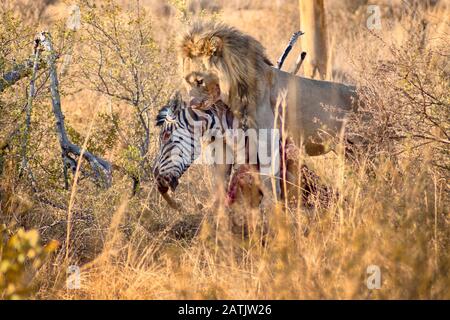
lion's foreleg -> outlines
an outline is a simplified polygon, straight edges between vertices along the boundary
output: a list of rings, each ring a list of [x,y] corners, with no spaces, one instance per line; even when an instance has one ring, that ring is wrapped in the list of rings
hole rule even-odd
[[[233,151],[229,145],[224,140],[223,143],[217,144],[222,147],[220,151],[216,149],[215,155],[214,168],[214,177],[213,182],[214,194],[217,200],[223,200],[227,191],[232,168],[233,158]]]
[[[255,113],[256,113],[256,125],[258,133],[258,159],[262,184],[264,189],[264,196],[267,200],[266,195],[273,196],[273,200],[279,200],[281,192],[280,183],[280,158],[279,145],[280,137],[279,130],[274,128],[275,120],[274,114],[271,107],[269,95],[265,92],[264,97],[257,106]]]
[[[219,204],[224,204],[229,182],[232,169],[232,165],[228,164],[214,164],[213,173],[214,177],[213,178],[213,196],[215,205]]]

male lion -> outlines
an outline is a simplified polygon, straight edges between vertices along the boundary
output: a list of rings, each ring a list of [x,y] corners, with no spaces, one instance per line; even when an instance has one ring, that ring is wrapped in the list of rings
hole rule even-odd
[[[248,128],[261,129],[273,129],[275,123],[274,110],[280,106],[279,101],[283,99],[283,118],[285,130],[298,146],[304,145],[307,155],[319,155],[328,152],[330,148],[326,147],[328,138],[336,135],[342,128],[343,111],[352,110],[352,101],[356,96],[354,87],[331,82],[314,80],[295,76],[274,67],[266,56],[264,48],[256,39],[222,23],[196,22],[182,38],[180,46],[182,71],[191,107],[206,108],[220,98]],[[259,135],[259,146],[264,145],[268,157],[276,157],[279,152],[272,152],[272,139],[266,135]],[[261,154],[257,154],[260,164],[260,172],[271,168],[272,163],[261,163]],[[271,189],[271,179],[263,178],[265,186]],[[335,107],[342,112],[333,112],[325,106]],[[279,196],[280,189],[278,183],[276,190]],[[280,170],[274,166],[276,175]]]

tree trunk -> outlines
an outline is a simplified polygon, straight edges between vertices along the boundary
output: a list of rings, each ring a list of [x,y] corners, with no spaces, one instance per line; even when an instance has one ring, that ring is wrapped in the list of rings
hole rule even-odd
[[[305,32],[305,34],[301,41],[302,49],[307,52],[307,57],[304,63],[304,75],[307,77],[314,78],[327,79],[328,72],[327,67],[328,58],[327,35],[325,16],[324,0],[299,0],[300,18],[300,29]]]

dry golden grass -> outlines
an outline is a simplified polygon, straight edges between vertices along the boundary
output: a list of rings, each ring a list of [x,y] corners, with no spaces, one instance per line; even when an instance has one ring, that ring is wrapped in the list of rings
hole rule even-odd
[[[44,241],[55,238],[63,244],[49,261],[31,276],[36,299],[365,299],[449,299],[450,242],[449,185],[433,164],[436,150],[426,145],[420,152],[419,163],[413,149],[397,161],[381,154],[374,159],[362,157],[358,164],[351,163],[340,153],[304,160],[324,181],[340,193],[330,207],[305,208],[301,206],[287,209],[279,206],[267,216],[269,229],[266,234],[257,229],[246,236],[231,231],[229,216],[224,208],[213,207],[209,195],[214,192],[208,168],[194,166],[183,177],[176,196],[183,204],[182,212],[173,212],[159,196],[151,181],[144,182],[136,197],[130,197],[131,181],[120,172],[115,171],[113,187],[103,191],[87,181],[77,181],[72,199],[70,190],[53,191],[51,184],[44,194],[70,206],[70,216],[67,209],[58,209],[31,199],[29,187],[18,180],[15,165],[5,166],[1,179],[1,221],[9,225],[38,229]],[[358,67],[378,63],[383,59],[391,59],[389,48],[381,46],[376,37],[408,46],[408,30],[404,29],[405,23],[417,23],[413,17],[389,18],[375,37],[370,37],[365,27],[366,11],[348,12],[346,7],[328,2],[334,9],[328,11],[329,32],[334,80],[364,83],[365,72]],[[219,18],[256,37],[267,48],[271,60],[275,62],[298,23],[298,2],[279,1],[270,5],[260,1],[246,1],[244,6],[236,8],[234,4],[225,5],[219,2],[222,9]],[[131,119],[131,109],[86,90],[62,99],[69,123],[85,136],[96,111],[109,110],[111,102],[123,119]],[[160,34],[155,38],[170,39],[178,19],[157,1],[141,1],[151,12],[155,30],[167,30],[168,34]],[[430,21],[431,35],[426,40],[429,48],[434,47],[433,34],[449,40],[448,6],[443,5],[425,12]],[[81,289],[66,289],[67,268],[70,264],[81,267]],[[381,268],[381,289],[371,290],[367,287],[367,269],[371,264]],[[106,151],[105,157],[112,161],[118,160],[121,146],[117,145]],[[50,138],[53,151],[48,153],[48,160],[57,163],[58,145]],[[157,151],[157,141],[153,138],[149,152],[152,157]],[[57,4],[50,10],[61,13],[65,5]],[[290,65],[296,58],[294,52],[285,64]]]
[[[182,214],[168,211],[163,203],[157,206],[159,212],[143,212],[132,220],[142,223],[129,235],[124,230],[130,222],[127,216],[132,215],[133,204],[125,200],[119,201],[120,206],[112,215],[109,227],[104,233],[103,248],[94,260],[82,266],[82,288],[78,290],[67,290],[58,286],[52,290],[44,289],[37,295],[41,298],[94,299],[288,299],[337,298],[341,299],[392,298],[424,299],[429,298],[449,298],[448,291],[449,280],[447,272],[450,261],[447,250],[449,241],[448,216],[444,212],[442,193],[445,186],[424,167],[414,174],[400,174],[389,161],[377,168],[377,178],[368,180],[362,167],[355,172],[338,158],[326,160],[322,165],[336,170],[316,169],[336,184],[341,196],[331,208],[307,210],[301,208],[289,212],[277,207],[269,218],[270,232],[263,237],[256,231],[245,238],[230,231],[228,217],[222,209],[205,212],[194,210],[195,202],[182,196],[185,210]],[[166,215],[163,229],[146,239],[144,220],[150,214]],[[366,285],[366,268],[371,265],[377,265],[381,268],[382,286],[380,290],[369,290]],[[200,219],[194,214],[199,214],[203,221],[194,238],[182,233],[183,229],[194,228]],[[48,282],[48,273],[43,273],[41,281]],[[61,266],[57,266],[53,272],[61,272]],[[340,177],[345,177],[345,181],[339,182]]]

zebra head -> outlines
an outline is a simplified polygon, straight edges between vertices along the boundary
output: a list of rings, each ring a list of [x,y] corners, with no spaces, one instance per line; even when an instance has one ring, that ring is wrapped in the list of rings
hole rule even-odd
[[[189,165],[192,152],[187,148],[182,148],[187,144],[191,145],[192,140],[189,134],[190,132],[185,130],[186,126],[184,121],[179,121],[184,118],[182,115],[185,106],[178,91],[163,108],[160,109],[156,118],[156,126],[160,127],[160,131],[159,140],[160,148],[153,168],[153,172],[156,179],[158,190],[162,193],[167,193],[169,188],[173,191],[177,187],[179,178]],[[184,134],[179,134],[183,132]]]
[[[159,192],[163,194],[167,193],[170,188],[173,192],[176,188],[180,178],[189,167],[200,156],[202,143],[214,140],[214,135],[209,134],[212,132],[224,132],[230,121],[226,119],[232,117],[230,110],[222,105],[214,105],[206,110],[197,109],[188,107],[182,99],[180,94],[176,93],[171,99],[168,104],[161,109],[158,114],[156,120],[156,125],[161,128],[159,137],[160,143],[160,148],[153,167],[153,171]]]

